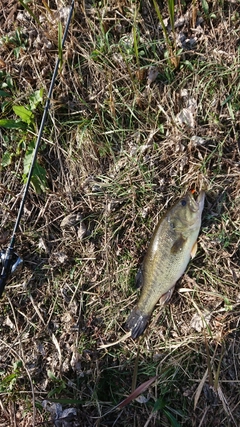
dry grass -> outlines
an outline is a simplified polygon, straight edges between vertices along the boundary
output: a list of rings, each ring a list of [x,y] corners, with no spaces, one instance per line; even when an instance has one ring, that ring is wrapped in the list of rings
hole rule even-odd
[[[43,400],[78,409],[75,421],[68,426],[238,426],[240,422],[239,390],[240,348],[239,329],[240,299],[239,276],[239,134],[240,130],[239,71],[239,6],[237,1],[211,1],[209,13],[205,14],[200,2],[177,2],[176,17],[185,16],[184,24],[176,28],[180,60],[179,68],[175,68],[166,57],[164,38],[152,3],[147,0],[140,5],[132,0],[76,3],[74,17],[63,54],[64,61],[55,86],[51,112],[45,129],[38,161],[47,172],[47,189],[39,195],[30,189],[17,239],[16,251],[25,261],[23,271],[11,280],[1,301],[0,426],[52,425],[50,412],[42,406]],[[134,283],[136,271],[142,260],[157,219],[165,209],[190,187],[205,188],[207,194],[197,255],[179,282],[169,305],[164,308],[156,307],[145,335],[136,343],[130,339],[104,350],[98,346],[119,340],[125,333],[123,325],[138,296]],[[58,51],[58,10],[62,7],[61,1],[46,4],[37,0],[27,5],[42,23],[42,28],[14,0],[3,0],[0,22],[0,87],[10,95],[3,98],[1,118],[16,119],[11,105],[27,105],[34,91],[43,88],[46,97]],[[31,141],[35,141],[42,113],[41,104],[35,109],[33,128],[26,130],[0,128],[1,154],[12,153],[12,162],[1,168],[1,243],[6,246],[15,221],[22,192],[23,157]],[[121,409],[102,416],[130,394],[136,359],[138,364],[137,386],[157,374],[159,380],[144,393],[146,402],[136,401]],[[195,4],[198,12],[197,21],[193,26],[192,11]],[[193,127],[180,122],[184,111]],[[71,225],[62,222],[70,213],[74,214]],[[163,9],[164,19],[168,12]]]

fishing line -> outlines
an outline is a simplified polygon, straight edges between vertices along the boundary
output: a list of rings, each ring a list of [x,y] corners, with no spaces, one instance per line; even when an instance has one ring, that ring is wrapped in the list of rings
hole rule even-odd
[[[46,119],[47,115],[50,105],[50,100],[52,93],[58,70],[61,59],[60,56],[60,51],[54,70],[49,90],[47,97],[36,143],[31,164],[26,184],[24,190],[17,217],[12,234],[9,245],[6,251],[4,250],[0,252],[0,261],[2,264],[2,269],[0,277],[0,299],[2,295],[10,272],[14,272],[18,265],[22,263],[22,260],[14,252],[14,247],[16,236],[19,226],[23,211],[24,206],[28,192],[34,168],[36,161],[39,148]],[[68,17],[64,33],[62,40],[61,49],[63,49],[68,32],[74,8],[74,0],[72,0]]]

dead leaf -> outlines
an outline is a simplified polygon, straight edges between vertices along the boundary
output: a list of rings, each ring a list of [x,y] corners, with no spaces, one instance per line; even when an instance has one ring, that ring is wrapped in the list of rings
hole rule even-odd
[[[78,225],[82,218],[82,215],[78,212],[76,213],[71,213],[64,217],[65,218],[61,221],[60,226],[62,228],[74,227],[74,226]]]
[[[206,328],[208,325],[210,321],[211,317],[211,313],[206,311],[206,312],[201,315],[197,313],[194,314],[191,320],[190,325],[190,326],[198,332],[201,332],[201,330]]]
[[[10,327],[11,329],[15,329],[15,325],[14,324],[11,320],[9,316],[7,316],[5,322],[4,321],[5,325],[6,325]]]
[[[196,146],[200,145],[204,145],[206,142],[207,141],[203,138],[196,135],[192,136],[190,141]]]
[[[45,240],[41,237],[39,240],[38,247],[40,250],[40,251],[44,251],[45,253],[49,253],[49,249],[47,245]]]
[[[150,397],[151,396],[147,397],[146,397],[142,395],[139,396],[135,399],[138,403],[143,404],[147,403],[149,401]]]
[[[181,125],[183,125],[185,124],[191,128],[194,128],[195,124],[195,121],[192,113],[191,108],[183,108],[180,113],[177,114],[176,118],[177,122]]]
[[[147,86],[151,86],[149,85],[155,81],[157,77],[159,72],[158,67],[152,66],[151,67],[150,66],[148,70],[147,81]]]
[[[81,222],[78,229],[77,235],[79,240],[81,240],[86,236],[87,232],[87,228],[83,222]]]
[[[59,361],[61,367],[62,361],[62,355],[59,343],[55,335],[52,332],[52,340],[58,352],[59,356]]]

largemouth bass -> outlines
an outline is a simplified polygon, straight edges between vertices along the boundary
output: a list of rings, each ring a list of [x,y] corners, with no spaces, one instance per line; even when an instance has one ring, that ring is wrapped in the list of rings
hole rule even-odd
[[[196,253],[196,242],[199,232],[201,224],[201,217],[204,205],[205,194],[202,190],[195,201],[193,194],[189,192],[183,197],[162,217],[157,226],[152,237],[145,257],[142,266],[138,272],[136,280],[141,287],[142,285],[142,290],[138,304],[131,313],[125,325],[128,330],[131,330],[131,335],[133,340],[142,334],[146,327],[156,303],[160,300],[162,304],[166,303],[170,299],[177,281],[183,274],[190,260]]]

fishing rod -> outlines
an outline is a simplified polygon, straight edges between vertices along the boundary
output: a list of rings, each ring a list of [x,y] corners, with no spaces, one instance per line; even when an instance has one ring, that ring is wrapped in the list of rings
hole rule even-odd
[[[28,192],[34,168],[36,161],[39,148],[42,136],[44,126],[49,108],[50,108],[50,100],[52,93],[58,70],[61,59],[59,55],[55,66],[49,90],[47,97],[36,143],[31,164],[24,190],[17,217],[12,234],[9,245],[6,251],[0,251],[0,261],[2,265],[2,270],[0,276],[0,299],[2,295],[9,275],[9,274],[14,272],[18,266],[22,263],[22,259],[14,252],[14,246],[16,238],[16,234],[18,230],[23,211],[24,206]],[[62,40],[61,48],[63,49],[68,32],[74,8],[74,0],[72,0],[68,17],[64,33]]]

